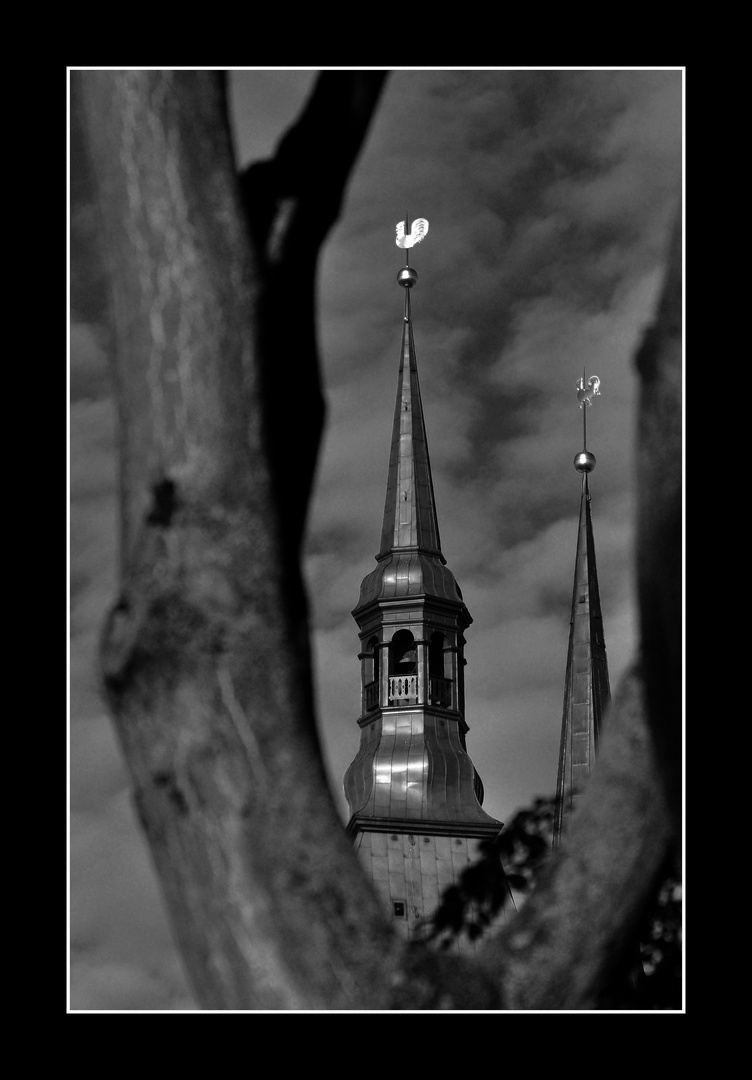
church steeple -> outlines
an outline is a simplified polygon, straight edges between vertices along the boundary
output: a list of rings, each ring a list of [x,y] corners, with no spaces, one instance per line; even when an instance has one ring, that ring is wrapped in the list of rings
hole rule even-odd
[[[457,583],[442,554],[414,344],[410,295],[418,276],[407,261],[397,278],[405,293],[402,341],[381,541],[376,568],[364,578],[353,616],[359,626],[361,673],[360,747],[343,780],[351,815],[348,827],[361,860],[383,897],[386,911],[407,937],[417,934],[438,903],[441,890],[457,881],[475,855],[479,841],[496,838],[503,825],[482,810],[483,786],[466,749],[464,707],[464,632],[472,621]],[[425,237],[429,222],[418,218],[411,229],[407,218],[397,228],[397,245],[407,249]]]
[[[586,384],[584,372],[576,393],[583,413],[583,450],[574,458],[574,467],[582,475],[580,510],[572,602],[554,822],[554,848],[559,845],[566,821],[594,765],[602,718],[610,700],[610,689],[597,574],[588,478],[596,463],[595,456],[587,450],[587,409],[591,406],[593,397],[600,394],[600,379],[593,375]]]

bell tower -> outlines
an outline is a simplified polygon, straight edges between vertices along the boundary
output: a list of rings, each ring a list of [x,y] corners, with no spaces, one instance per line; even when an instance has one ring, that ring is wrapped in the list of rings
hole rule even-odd
[[[483,786],[466,748],[464,673],[465,631],[472,621],[458,585],[442,554],[418,375],[411,314],[411,291],[418,280],[408,260],[396,279],[405,292],[402,341],[381,540],[375,568],[364,578],[353,616],[359,628],[361,676],[360,747],[343,780],[351,816],[347,827],[362,863],[383,898],[384,910],[406,937],[416,936],[439,902],[440,895],[474,860],[479,841],[496,838],[503,825],[482,810]],[[421,241],[429,229],[424,218],[410,224],[407,218],[397,226],[397,245],[406,249]],[[471,942],[463,942],[457,948],[475,948]]]

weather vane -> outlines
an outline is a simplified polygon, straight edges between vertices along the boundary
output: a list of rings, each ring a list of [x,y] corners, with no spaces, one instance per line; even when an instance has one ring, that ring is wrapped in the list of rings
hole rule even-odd
[[[429,224],[427,220],[423,218],[416,219],[413,223],[411,231],[409,217],[406,213],[404,221],[399,222],[396,227],[396,243],[398,247],[405,249],[412,247],[423,239],[428,232]],[[409,264],[409,259],[406,255],[406,265],[400,270],[397,280],[399,285],[405,288],[405,309],[404,316],[405,322],[409,322],[410,316],[409,290],[416,284],[418,276],[416,272]]]
[[[411,232],[406,232],[410,227],[409,219],[406,214],[405,220],[397,224],[396,229],[396,243],[399,248],[409,248],[420,242],[428,232],[429,224],[427,220],[423,218],[416,219],[413,223]]]
[[[595,396],[600,396],[600,380],[598,376],[591,376],[589,380],[585,384],[584,368],[583,375],[577,383],[577,397],[581,410],[587,405],[592,405],[592,398]]]
[[[575,458],[574,462],[575,468],[578,472],[585,473],[592,471],[596,463],[595,456],[587,451],[586,442],[586,427],[587,407],[592,406],[592,400],[594,396],[600,396],[600,377],[593,375],[585,382],[585,370],[583,367],[583,374],[577,384],[577,397],[580,408],[583,412],[583,450]]]

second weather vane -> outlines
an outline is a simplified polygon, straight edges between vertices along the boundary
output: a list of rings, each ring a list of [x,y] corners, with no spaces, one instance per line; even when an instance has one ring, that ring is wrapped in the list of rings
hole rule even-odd
[[[595,396],[600,396],[600,378],[594,375],[585,383],[584,371],[582,376],[577,383],[577,398],[581,409],[592,404],[592,398]]]
[[[589,462],[589,469],[594,468],[595,458],[587,453],[587,407],[592,406],[594,396],[600,396],[600,378],[594,374],[585,382],[585,371],[583,367],[583,374],[576,385],[579,406],[583,413],[583,453],[575,459],[575,467],[579,469],[577,460],[586,458],[593,460]]]

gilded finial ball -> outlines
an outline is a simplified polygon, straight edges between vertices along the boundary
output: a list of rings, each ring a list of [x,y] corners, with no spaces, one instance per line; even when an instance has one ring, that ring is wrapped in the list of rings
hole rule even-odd
[[[413,268],[406,266],[401,269],[398,275],[397,281],[400,286],[406,288],[410,288],[417,282],[418,276],[416,271]]]
[[[574,461],[575,470],[581,473],[587,473],[592,472],[596,464],[596,459],[594,455],[587,451],[582,451],[575,456]]]

